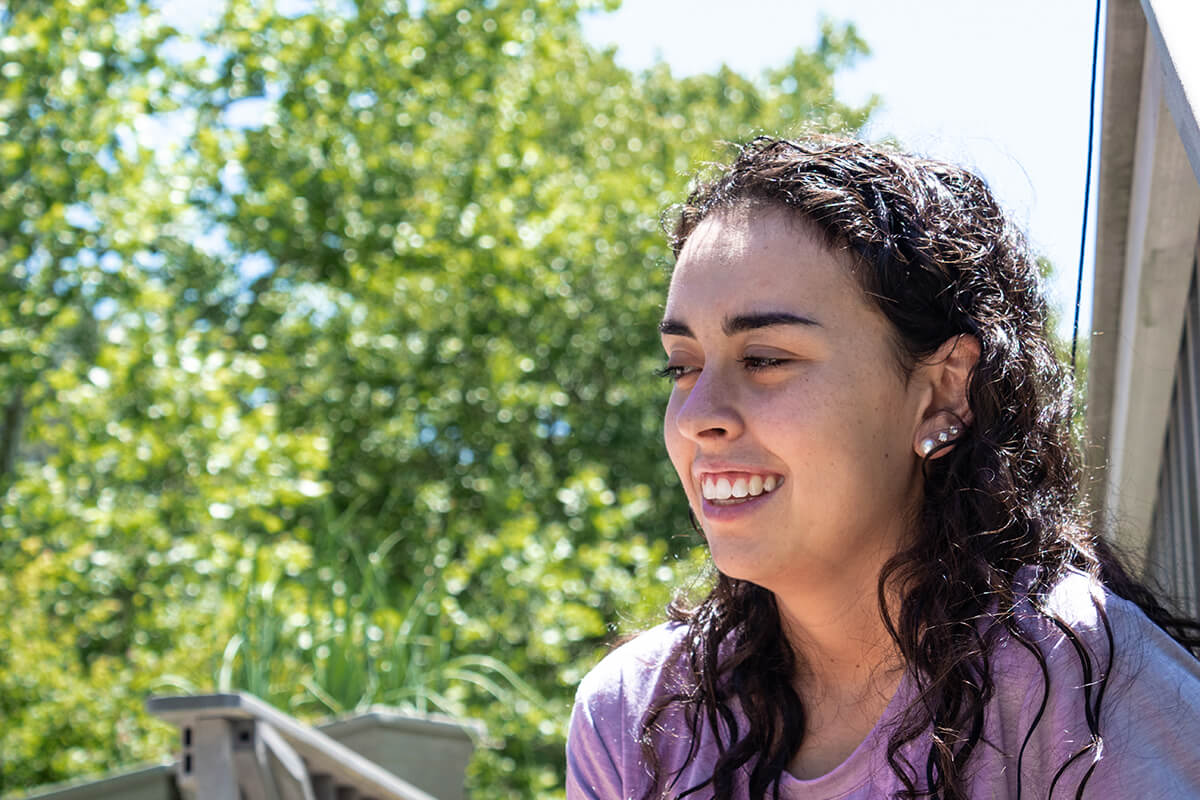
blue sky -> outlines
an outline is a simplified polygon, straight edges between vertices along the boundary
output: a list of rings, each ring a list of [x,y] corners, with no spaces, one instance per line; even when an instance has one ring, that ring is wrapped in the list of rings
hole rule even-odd
[[[585,21],[585,33],[595,45],[616,45],[619,63],[636,70],[663,59],[677,75],[711,71],[723,62],[748,76],[785,62],[795,48],[816,43],[822,14],[836,21],[852,21],[872,49],[872,55],[835,81],[841,99],[857,103],[874,92],[884,101],[867,132],[870,137],[894,135],[909,148],[970,167],[985,177],[1040,252],[1052,260],[1057,271],[1050,298],[1061,310],[1063,335],[1069,335],[1076,280],[1086,160],[1091,49],[1095,7],[1093,0],[926,0],[904,3],[893,0],[739,0],[626,0],[618,12],[591,14]],[[1085,264],[1082,338],[1086,338],[1091,302],[1091,244]]]

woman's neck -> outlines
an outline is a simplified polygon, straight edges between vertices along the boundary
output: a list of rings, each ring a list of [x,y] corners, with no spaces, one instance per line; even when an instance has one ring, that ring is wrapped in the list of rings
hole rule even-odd
[[[797,655],[796,689],[805,704],[806,731],[801,747],[789,763],[788,771],[802,780],[824,775],[842,763],[873,730],[898,688],[903,675],[903,661],[882,620],[874,592],[852,596],[816,598],[809,597],[797,614],[794,606],[777,596],[782,627]]]
[[[822,696],[850,699],[855,696],[873,695],[880,684],[894,690],[895,683],[890,674],[899,674],[902,658],[884,623],[878,603],[876,587],[866,590],[859,584],[828,582],[817,590],[775,595],[782,628],[798,658],[797,688],[801,690],[801,696],[816,702]],[[898,609],[898,602],[890,605]]]

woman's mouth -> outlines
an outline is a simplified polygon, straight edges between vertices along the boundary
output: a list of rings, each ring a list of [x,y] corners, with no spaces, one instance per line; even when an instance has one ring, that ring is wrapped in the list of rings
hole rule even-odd
[[[782,477],[772,474],[744,473],[710,473],[701,476],[701,489],[704,500],[716,506],[736,505],[772,492],[782,484]]]

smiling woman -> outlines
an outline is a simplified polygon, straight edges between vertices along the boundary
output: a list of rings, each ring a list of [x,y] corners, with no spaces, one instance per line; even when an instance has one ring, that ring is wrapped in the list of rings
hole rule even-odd
[[[1046,337],[1046,309],[1032,257],[979,178],[949,165],[837,138],[793,142],[762,138],[745,147],[733,165],[697,189],[678,213],[672,236],[677,259],[660,329],[672,389],[664,420],[667,450],[717,569],[716,586],[696,607],[672,606],[671,620],[612,652],[580,686],[568,744],[568,798],[959,798],[1200,796],[1200,625],[1173,615],[1124,570],[1104,542],[1085,528],[1077,500],[1078,466],[1069,436],[1070,387]]]

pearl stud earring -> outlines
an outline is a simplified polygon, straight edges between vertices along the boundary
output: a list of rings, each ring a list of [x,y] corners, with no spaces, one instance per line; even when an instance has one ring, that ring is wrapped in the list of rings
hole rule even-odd
[[[928,456],[935,448],[939,444],[944,444],[949,442],[958,436],[961,431],[958,425],[952,425],[946,430],[940,431],[933,437],[923,439],[920,444],[920,449],[923,456]]]

